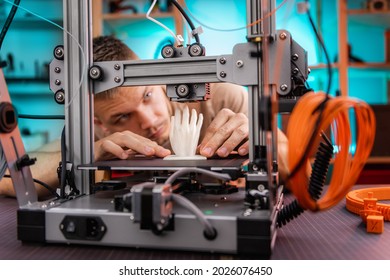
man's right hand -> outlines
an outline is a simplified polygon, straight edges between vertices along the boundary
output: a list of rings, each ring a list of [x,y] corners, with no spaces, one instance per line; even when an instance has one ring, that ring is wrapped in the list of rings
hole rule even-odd
[[[94,160],[97,161],[113,159],[113,158],[126,159],[131,155],[137,154],[141,154],[147,156],[164,157],[171,154],[170,150],[164,148],[158,145],[157,143],[139,135],[128,131],[121,132],[117,132],[110,135],[95,142],[94,153]]]

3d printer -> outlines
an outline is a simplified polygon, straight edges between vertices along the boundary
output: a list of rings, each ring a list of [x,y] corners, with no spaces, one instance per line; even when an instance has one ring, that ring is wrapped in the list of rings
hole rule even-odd
[[[55,58],[50,66],[50,86],[59,102],[65,101],[66,126],[61,175],[67,173],[72,174],[72,191],[59,199],[42,202],[38,201],[28,168],[29,162],[20,161],[24,151],[22,146],[15,144],[18,137],[16,126],[12,120],[12,110],[1,110],[8,116],[5,127],[12,123],[10,129],[2,130],[2,142],[15,187],[20,208],[18,212],[18,238],[23,241],[100,245],[216,252],[269,258],[276,238],[278,224],[284,223],[280,215],[283,203],[283,188],[278,181],[276,138],[276,114],[280,111],[289,111],[298,97],[304,94],[306,90],[299,76],[308,77],[306,53],[285,30],[275,31],[275,1],[247,0],[247,43],[235,45],[232,54],[209,57],[204,55],[203,46],[197,43],[187,46],[166,46],[162,52],[164,59],[156,60],[91,62],[90,1],[64,1],[64,26],[68,33],[64,34],[64,46],[57,47],[54,52]],[[164,161],[157,159],[136,158],[128,161],[93,162],[93,95],[112,87],[159,84],[166,84],[168,97],[179,102],[206,100],[208,83],[229,82],[248,87],[249,103],[248,113],[250,130],[249,137],[249,158],[212,159],[205,161]],[[109,196],[97,191],[93,177],[95,170],[120,170],[133,171],[138,175],[140,183],[132,184],[125,182],[126,189]],[[225,182],[245,177],[245,188],[236,189]],[[330,144],[323,149],[328,165],[333,151]],[[320,181],[313,184],[319,188],[325,183]],[[0,86],[6,91],[5,81]],[[276,63],[280,71],[274,71]],[[102,184],[100,190],[109,186]]]

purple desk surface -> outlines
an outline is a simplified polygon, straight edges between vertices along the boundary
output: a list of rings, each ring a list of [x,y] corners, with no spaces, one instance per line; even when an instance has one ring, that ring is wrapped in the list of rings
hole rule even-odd
[[[385,221],[385,231],[381,234],[368,234],[360,217],[347,211],[344,200],[330,210],[318,213],[305,212],[279,230],[274,249],[271,259],[320,260],[348,260],[369,259],[376,260],[381,259],[390,260],[390,223]],[[0,196],[0,259],[6,260],[33,259],[39,260],[44,259],[52,260],[73,259],[99,260],[106,259],[122,260],[127,259],[172,259],[195,260],[236,258],[236,257],[216,254],[193,252],[150,250],[127,248],[56,244],[39,244],[23,243],[17,240],[16,230],[16,217],[17,203],[15,199]],[[286,203],[292,198],[287,195]]]

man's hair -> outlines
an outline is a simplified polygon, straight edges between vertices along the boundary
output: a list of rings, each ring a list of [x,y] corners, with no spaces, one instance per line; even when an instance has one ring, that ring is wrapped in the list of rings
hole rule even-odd
[[[137,60],[138,58],[136,54],[125,44],[120,40],[113,36],[100,36],[93,39],[93,59],[95,62],[104,61],[109,61],[132,60]],[[114,94],[117,90],[117,87],[100,93],[95,95],[95,99],[107,99],[112,98]]]
[[[113,36],[100,36],[93,39],[93,60],[97,62],[99,61],[134,60],[138,59],[137,55],[125,44],[120,40]]]

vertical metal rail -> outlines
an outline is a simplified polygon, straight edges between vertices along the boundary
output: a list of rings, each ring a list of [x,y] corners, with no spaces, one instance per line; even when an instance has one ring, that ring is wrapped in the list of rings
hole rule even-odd
[[[67,160],[73,163],[75,174],[75,183],[78,189],[83,193],[89,193],[90,180],[89,175],[86,171],[77,170],[77,165],[91,163],[93,158],[93,100],[89,84],[88,71],[92,54],[92,39],[91,0],[63,0],[64,27],[70,34],[64,32],[64,49],[65,51],[64,64],[65,71],[64,76],[66,97],[65,102],[65,113]]]
[[[260,88],[257,86],[250,86],[248,89],[248,102],[249,106],[248,110],[249,122],[249,158],[250,162],[253,162],[257,153],[255,147],[259,147],[260,132],[257,128],[259,127],[259,118],[258,114],[259,110],[258,97],[261,93],[259,92]],[[262,81],[260,73],[261,73],[260,64],[261,66],[260,57],[261,49],[260,45],[261,37],[261,22],[257,19],[260,11],[260,4],[258,0],[247,0],[247,34],[248,40],[256,43],[257,47],[258,61],[258,68],[256,72],[259,73],[258,77],[258,85],[261,85]]]
[[[267,131],[270,127],[264,127],[263,123],[273,127],[273,121],[268,119],[268,110],[275,112],[272,108],[261,108],[261,99],[276,96],[275,86],[270,84],[270,55],[269,46],[274,42],[276,34],[275,23],[275,15],[273,14],[275,7],[275,0],[247,0],[247,36],[248,40],[257,45],[257,54],[251,55],[257,55],[258,65],[257,74],[258,72],[258,85],[249,87],[249,103],[248,116],[250,116],[249,123],[249,137],[250,147],[249,156],[250,162],[254,162],[255,160],[265,156],[263,148],[267,146],[272,153],[273,147],[266,138]],[[259,167],[254,163],[253,167],[255,172]],[[260,108],[264,112],[263,116],[259,116]]]
[[[275,8],[275,0],[261,0],[262,11],[260,13],[263,23],[263,27],[262,31],[264,36],[263,38],[262,51],[263,56],[262,59],[263,66],[261,70],[263,78],[263,90],[261,98],[263,98],[268,101],[262,109],[266,109],[266,114],[264,114],[264,123],[265,127],[262,135],[264,138],[261,144],[265,145],[265,152],[268,187],[271,190],[269,200],[270,205],[275,205],[277,198],[276,190],[278,187],[278,178],[274,176],[274,168],[273,163],[277,161],[277,120],[276,116],[278,112],[278,101],[275,81],[272,81],[271,76],[271,72],[276,66],[276,62],[271,57],[271,48],[275,48],[277,38]],[[280,73],[276,73],[276,75],[280,75]]]

